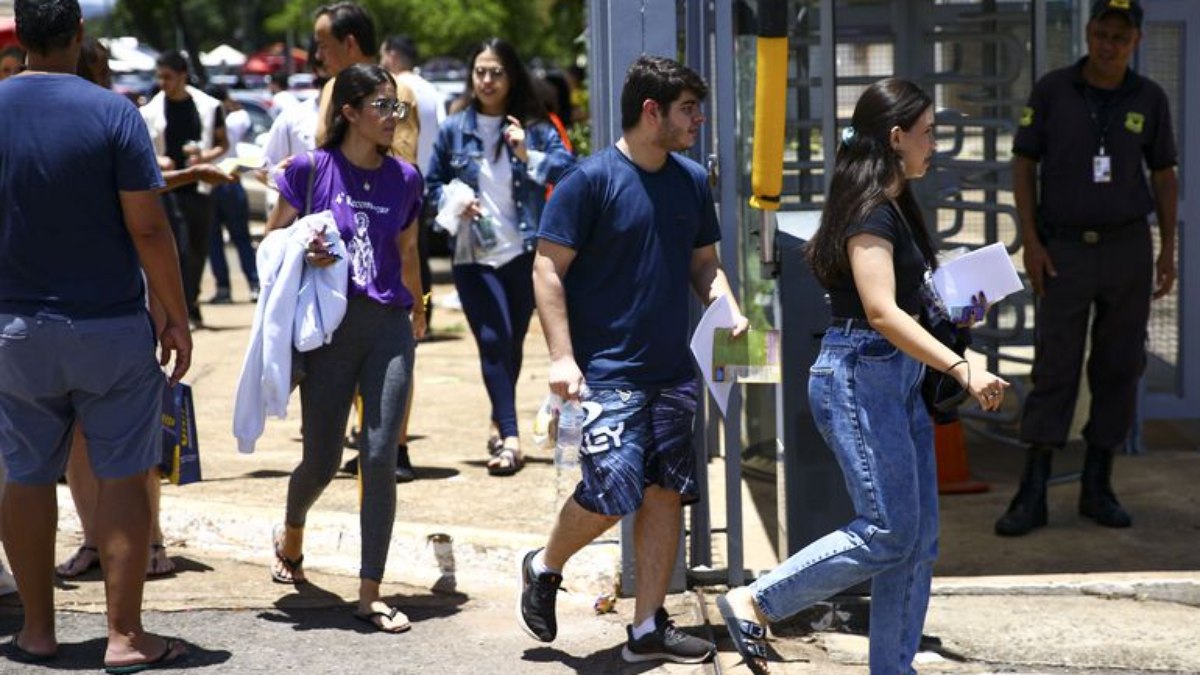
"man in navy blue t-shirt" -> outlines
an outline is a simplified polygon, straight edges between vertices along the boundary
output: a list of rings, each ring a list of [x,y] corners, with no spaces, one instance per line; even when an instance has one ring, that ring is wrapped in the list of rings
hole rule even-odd
[[[715,244],[721,237],[705,169],[675,152],[691,148],[704,118],[700,109],[708,87],[698,74],[670,59],[642,55],[629,69],[621,97],[623,135],[618,142],[582,163],[559,183],[541,218],[534,272],[536,302],[551,356],[550,387],[561,398],[581,401],[586,414],[581,455],[583,480],[564,505],[546,548],[526,553],[522,566],[521,624],[528,634],[547,643],[556,637],[555,597],[566,560],[629,513],[636,514],[636,607],[623,657],[630,662],[664,659],[691,663],[711,658],[715,645],[677,630],[662,607],[678,548],[682,505],[699,499],[691,437],[699,387],[688,352],[688,286],[707,304],[726,295],[738,318],[735,335],[747,329],[718,260]]]
[[[175,358],[171,381],[179,381],[189,366],[192,346],[174,240],[155,192],[163,183],[144,122],[129,101],[74,75],[84,34],[78,0],[17,0],[14,7],[18,39],[29,50],[27,71],[0,84],[0,216],[0,448],[9,472],[2,504],[4,543],[24,605],[24,626],[3,651],[8,658],[24,662],[53,660],[57,653],[53,599],[53,555],[56,524],[56,482],[65,467],[73,426],[81,424],[99,486],[93,528],[105,574],[108,630],[105,667],[177,660],[184,651],[179,643],[146,633],[141,624],[141,601],[149,548],[150,518],[145,472],[162,458],[160,408],[165,378],[155,357],[155,335],[146,307],[145,278],[168,314],[159,337],[163,366]]]

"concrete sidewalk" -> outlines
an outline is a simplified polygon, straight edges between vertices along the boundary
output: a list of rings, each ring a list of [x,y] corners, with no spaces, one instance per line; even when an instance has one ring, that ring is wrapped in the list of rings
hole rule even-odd
[[[1051,526],[1016,541],[992,536],[991,523],[1010,497],[1021,458],[1009,448],[975,435],[969,438],[974,472],[995,486],[991,493],[943,499],[943,550],[925,634],[941,639],[940,653],[922,654],[922,672],[1117,672],[1200,673],[1200,459],[1194,428],[1162,427],[1149,434],[1150,455],[1118,458],[1118,492],[1135,517],[1136,527],[1126,531],[1103,531],[1073,514],[1074,486],[1053,487]],[[559,496],[551,453],[526,442],[527,466],[517,476],[496,479],[485,474],[488,406],[473,342],[461,312],[435,309],[433,338],[418,346],[410,448],[419,481],[398,487],[397,523],[385,581],[409,596],[428,594],[440,578],[427,535],[444,532],[454,537],[457,591],[470,597],[503,598],[516,594],[515,563],[522,549],[542,544],[550,528]],[[155,610],[269,608],[293,591],[269,582],[271,525],[282,521],[288,476],[300,457],[298,396],[293,399],[289,420],[270,420],[254,455],[238,455],[230,430],[234,390],[248,336],[253,305],[204,306],[207,329],[196,332],[194,366],[188,378],[195,390],[204,481],[193,486],[164,488],[162,522],[179,574],[149,584],[145,604]],[[312,512],[306,534],[306,567],[328,592],[304,600],[316,606],[337,606],[353,598],[359,551],[356,479],[337,477]],[[623,640],[621,625],[632,613],[632,601],[619,601],[616,615],[595,617],[590,607],[596,596],[613,591],[620,552],[613,532],[569,564],[562,612],[582,640],[593,625],[598,640]],[[776,628],[772,646],[781,661],[771,665],[776,673],[864,673],[866,638],[836,631],[807,632],[796,622]],[[672,598],[680,623],[721,639],[721,657],[706,671],[745,672],[727,640],[712,600],[721,588],[704,588]],[[529,333],[517,407],[524,435],[546,389],[547,352],[536,319]],[[66,583],[57,598],[63,608],[91,612],[102,609],[100,583]],[[748,516],[769,540],[773,528],[767,482],[747,480]],[[60,561],[78,543],[78,527],[65,486],[60,491]],[[509,608],[479,617],[518,631]],[[751,562],[752,571],[776,564],[768,549]],[[530,663],[511,672],[559,672]],[[433,289],[437,298],[448,296],[453,288],[443,282]],[[589,661],[575,672],[609,672]],[[235,277],[234,297],[245,300],[245,289]],[[1068,451],[1063,469],[1079,458]],[[710,472],[718,482],[723,469],[715,465]],[[662,672],[700,672],[669,667]]]

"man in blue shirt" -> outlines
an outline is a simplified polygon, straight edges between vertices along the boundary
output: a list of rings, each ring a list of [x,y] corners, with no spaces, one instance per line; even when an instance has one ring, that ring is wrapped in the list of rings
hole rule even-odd
[[[73,425],[82,424],[99,487],[94,528],[105,573],[108,632],[105,666],[117,667],[173,661],[185,652],[180,643],[148,634],[141,625],[141,601],[149,550],[150,516],[145,473],[161,459],[160,401],[167,379],[158,367],[175,359],[170,381],[177,382],[189,368],[192,346],[174,240],[155,192],[163,183],[143,120],[127,100],[74,75],[84,34],[78,0],[17,0],[14,7],[18,39],[29,50],[28,71],[0,85],[0,149],[0,445],[9,473],[2,505],[5,546],[24,604],[24,627],[3,649],[9,659],[25,662],[48,661],[57,655],[53,598],[53,559],[56,522],[56,482],[65,467]],[[154,356],[155,336],[146,308],[146,290],[142,271],[168,315],[159,338],[161,361]]]
[[[693,664],[711,658],[715,645],[677,630],[662,607],[680,539],[681,507],[699,500],[691,438],[699,387],[689,355],[688,286],[707,304],[725,295],[738,317],[734,333],[739,336],[748,327],[719,264],[715,244],[721,237],[705,169],[677,153],[692,147],[704,118],[700,108],[708,86],[695,72],[670,59],[642,55],[629,69],[621,97],[623,135],[617,143],[585,161],[559,182],[541,220],[534,269],[535,298],[551,356],[550,387],[561,398],[581,401],[586,414],[581,453],[583,480],[564,505],[545,549],[527,552],[522,563],[521,624],[530,635],[547,643],[556,637],[555,597],[567,559],[628,514],[635,514],[636,606],[623,656],[629,663],[662,659]]]

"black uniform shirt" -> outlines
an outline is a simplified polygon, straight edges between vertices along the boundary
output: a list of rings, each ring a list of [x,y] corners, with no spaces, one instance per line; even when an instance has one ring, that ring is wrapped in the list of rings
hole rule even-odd
[[[1040,162],[1040,186],[1039,221],[1052,229],[1056,226],[1095,227],[1114,226],[1147,216],[1155,207],[1144,171],[1167,169],[1178,164],[1167,96],[1157,84],[1129,69],[1121,86],[1106,98],[1088,85],[1082,76],[1083,59],[1074,65],[1051,72],[1037,82],[1024,109],[1014,141],[1013,153]],[[1111,183],[1098,183],[1093,180],[1093,159],[1100,154],[1102,132],[1105,152],[1111,159]]]

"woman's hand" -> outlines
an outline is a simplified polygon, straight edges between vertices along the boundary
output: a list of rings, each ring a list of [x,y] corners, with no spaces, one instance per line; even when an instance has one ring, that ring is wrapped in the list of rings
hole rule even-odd
[[[325,239],[325,229],[323,226],[320,231],[315,233],[308,243],[305,255],[305,261],[309,264],[319,268],[324,268],[333,264],[341,258],[333,252]]]
[[[981,368],[972,373],[969,362],[964,359],[949,371],[959,382],[979,403],[981,408],[986,411],[992,412],[999,409],[1003,401],[1006,389],[1010,386],[1008,381]]]
[[[526,134],[519,121],[516,117],[510,115],[506,117],[508,123],[503,132],[503,139],[517,158],[524,162],[528,162],[528,154],[526,144]]]
[[[414,340],[419,341],[425,337],[427,330],[427,321],[426,312],[422,309],[418,311],[415,304],[411,317],[412,333]]]
[[[981,290],[976,294],[971,296],[971,304],[962,308],[960,314],[956,317],[952,317],[955,325],[960,328],[968,328],[984,319],[990,307],[989,303],[984,292]]]
[[[476,198],[469,202],[460,214],[462,218],[468,221],[473,221],[483,214],[480,202],[478,198]]]

